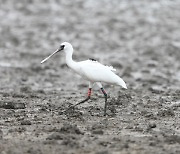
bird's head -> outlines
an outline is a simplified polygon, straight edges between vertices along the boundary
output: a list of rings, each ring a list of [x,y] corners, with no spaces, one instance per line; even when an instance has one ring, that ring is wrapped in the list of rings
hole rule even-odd
[[[73,52],[73,48],[71,44],[67,42],[64,42],[60,45],[59,50],[62,51],[62,50],[66,53]]]
[[[67,42],[63,42],[57,50],[49,56],[43,60],[42,59],[41,64],[48,60],[50,57],[59,52],[64,51],[67,55],[67,53],[71,53],[72,55],[73,51],[73,48],[71,44]]]

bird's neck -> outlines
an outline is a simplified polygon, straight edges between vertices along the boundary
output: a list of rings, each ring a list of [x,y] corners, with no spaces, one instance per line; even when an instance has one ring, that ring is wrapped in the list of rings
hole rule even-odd
[[[73,69],[75,69],[76,65],[76,63],[72,58],[72,53],[67,53],[66,56],[66,62],[69,67]]]

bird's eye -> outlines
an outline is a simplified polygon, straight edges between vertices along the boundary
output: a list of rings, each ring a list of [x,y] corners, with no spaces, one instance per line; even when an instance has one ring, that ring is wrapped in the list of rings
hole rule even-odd
[[[60,48],[62,51],[64,49],[65,45],[61,45]]]

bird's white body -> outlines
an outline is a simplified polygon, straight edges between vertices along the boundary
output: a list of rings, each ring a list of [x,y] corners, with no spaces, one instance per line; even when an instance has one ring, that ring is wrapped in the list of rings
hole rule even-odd
[[[90,60],[83,61],[79,62],[76,62],[72,59],[73,49],[70,43],[64,42],[65,46],[64,50],[66,55],[66,62],[69,67],[74,70],[74,71],[85,79],[91,82],[91,83],[98,82],[104,82],[109,84],[122,86],[122,87],[127,89],[127,87],[124,81],[118,76],[113,72],[116,71],[112,66],[107,66],[103,65],[100,63],[96,61]]]
[[[68,64],[69,67],[74,70],[74,71],[85,79],[93,83],[94,82],[103,82],[114,85],[119,85],[123,87],[123,88],[127,88],[125,82],[118,76],[114,73],[115,69],[111,68],[113,67],[105,66],[96,61],[88,60],[85,61],[78,62],[74,62],[77,63],[72,66],[71,64]]]

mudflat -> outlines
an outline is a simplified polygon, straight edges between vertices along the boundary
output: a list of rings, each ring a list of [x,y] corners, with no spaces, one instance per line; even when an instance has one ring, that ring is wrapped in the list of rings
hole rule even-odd
[[[179,18],[180,12],[180,1],[176,0],[158,1],[130,1],[106,0],[98,1],[94,0],[56,1],[30,0],[26,1],[15,1],[8,0],[0,2],[0,122],[0,154],[54,154],[58,153],[69,154],[95,154],[145,154],[156,153],[160,154],[171,153],[180,153],[180,48]],[[127,84],[128,90],[103,84],[109,95],[107,117],[103,116],[104,101],[103,94],[94,86],[91,100],[70,110],[63,112],[70,106],[84,99],[87,95],[88,83],[69,69],[65,63],[65,57],[63,53],[56,55],[43,64],[39,64],[43,59],[56,50],[63,41],[69,41],[74,46],[74,54],[73,58],[77,61],[93,58],[106,65],[112,65]]]

